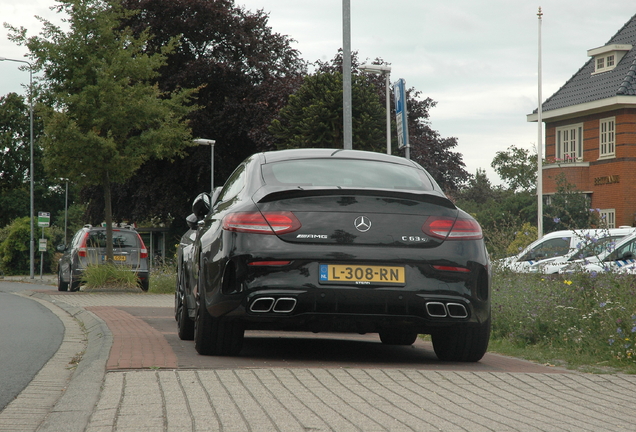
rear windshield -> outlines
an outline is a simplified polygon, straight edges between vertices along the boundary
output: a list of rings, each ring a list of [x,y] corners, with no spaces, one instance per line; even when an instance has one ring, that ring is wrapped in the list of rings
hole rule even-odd
[[[397,164],[365,160],[331,159],[290,160],[272,163],[263,165],[263,176],[266,183],[274,185],[312,186],[367,188],[406,189],[430,191],[434,190],[434,185],[422,170]]]
[[[137,233],[129,231],[121,231],[113,230],[113,248],[134,248],[138,247],[138,237]],[[106,231],[91,231],[85,245],[90,248],[106,248]]]

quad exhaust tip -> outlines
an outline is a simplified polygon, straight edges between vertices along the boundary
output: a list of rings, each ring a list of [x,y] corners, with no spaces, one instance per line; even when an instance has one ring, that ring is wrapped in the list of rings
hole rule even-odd
[[[281,297],[277,298],[271,297],[260,297],[251,302],[249,310],[254,313],[266,313],[270,312],[279,313],[289,313],[293,311],[298,301],[292,297]]]
[[[462,319],[468,317],[468,312],[466,308],[463,304],[459,303],[428,302],[426,304],[426,310],[430,317],[435,318],[444,318],[448,317],[456,319]]]

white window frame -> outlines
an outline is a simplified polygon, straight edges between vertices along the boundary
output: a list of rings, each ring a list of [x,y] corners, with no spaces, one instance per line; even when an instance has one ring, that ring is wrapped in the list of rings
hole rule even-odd
[[[583,159],[583,123],[575,124],[556,128],[556,159],[564,163],[572,163],[584,160]]]
[[[622,54],[619,59],[619,53],[615,52],[611,52],[604,55],[598,55],[594,57],[594,61],[595,69],[593,74],[601,73],[613,70],[618,62],[622,56]]]
[[[615,117],[600,119],[599,124],[599,158],[610,158],[615,157],[616,131],[616,124]]]
[[[601,209],[599,213],[601,220],[601,224],[604,228],[608,229],[612,229],[616,227],[616,222],[615,209]]]

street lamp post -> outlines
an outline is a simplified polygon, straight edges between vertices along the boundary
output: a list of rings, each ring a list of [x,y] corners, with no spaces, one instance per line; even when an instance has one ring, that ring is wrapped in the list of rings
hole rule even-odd
[[[209,145],[211,149],[211,180],[211,185],[210,194],[212,194],[214,190],[214,150],[215,140],[206,139],[198,138],[199,139],[194,139],[193,142],[199,145]]]
[[[33,67],[29,61],[0,57],[0,61],[8,61],[28,64],[29,70],[29,98],[30,120],[30,279],[34,279],[34,147],[33,143],[34,139],[33,124],[33,87],[32,83]]]
[[[359,68],[361,72],[366,72],[370,73],[381,74],[385,76],[386,100],[386,134],[387,150],[387,154],[391,154],[390,117],[390,77],[391,67],[388,65],[362,64]]]

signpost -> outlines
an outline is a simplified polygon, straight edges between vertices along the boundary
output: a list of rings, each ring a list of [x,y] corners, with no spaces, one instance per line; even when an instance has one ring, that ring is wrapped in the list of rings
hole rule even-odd
[[[396,112],[396,118],[398,138],[398,148],[401,149],[406,148],[405,153],[405,158],[410,159],[410,150],[408,128],[406,98],[405,81],[404,79],[399,79],[394,85],[394,93]]]
[[[43,275],[43,270],[44,254],[47,248],[47,241],[44,236],[44,229],[42,229],[42,237],[39,242],[39,250],[41,254],[40,278],[42,279]],[[45,228],[50,226],[50,212],[38,212],[38,227]]]

